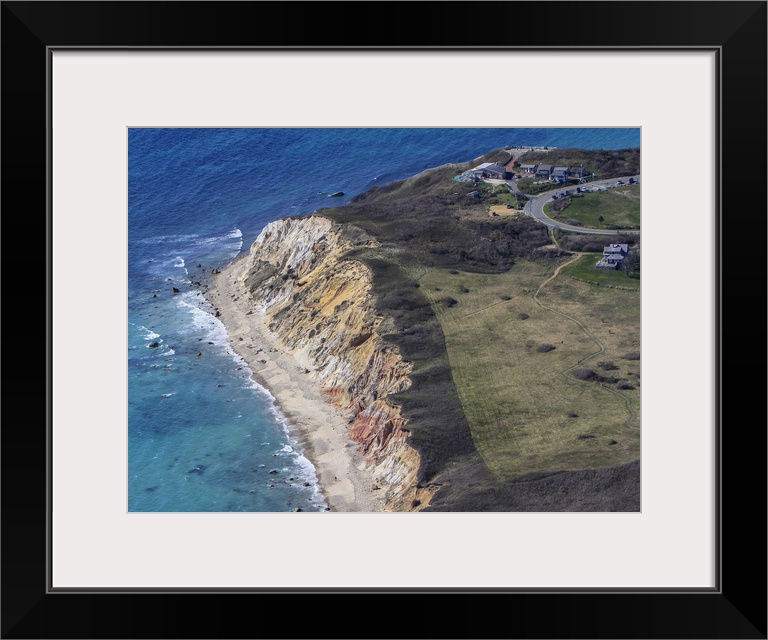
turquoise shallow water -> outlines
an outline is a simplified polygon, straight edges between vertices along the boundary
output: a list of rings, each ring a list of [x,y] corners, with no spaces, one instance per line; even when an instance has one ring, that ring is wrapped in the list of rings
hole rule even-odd
[[[306,214],[318,208],[342,202],[374,185],[390,182],[443,163],[467,161],[500,145],[580,146],[590,148],[620,148],[640,145],[640,129],[131,129],[129,133],[128,432],[129,511],[321,511],[326,506],[312,467],[289,437],[286,424],[268,392],[252,382],[248,368],[227,346],[227,334],[193,284],[201,274],[228,262],[248,247],[266,223],[283,216]],[[328,192],[344,191],[345,197],[328,201]]]

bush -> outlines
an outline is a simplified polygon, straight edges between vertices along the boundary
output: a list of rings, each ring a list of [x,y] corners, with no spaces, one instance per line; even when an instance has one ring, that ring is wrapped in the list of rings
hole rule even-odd
[[[616,385],[616,389],[621,390],[630,390],[636,388],[633,386],[625,381],[619,381]]]
[[[451,307],[455,306],[459,302],[457,300],[451,297],[445,297],[443,301],[446,306],[450,308]]]
[[[553,344],[543,343],[538,346],[537,351],[541,353],[545,353],[553,350],[556,348]]]
[[[522,312],[518,314],[518,318],[522,320],[525,320],[529,318],[530,316],[526,313]]]
[[[640,352],[629,352],[620,357],[624,358],[623,359],[635,361],[640,359]]]
[[[608,361],[609,362],[602,362],[602,361],[597,363],[597,366],[604,370],[604,371],[615,370],[619,368],[619,367],[612,362]]]
[[[593,380],[598,376],[593,370],[586,368],[580,368],[574,370],[571,372],[572,376],[580,380]]]
[[[570,418],[577,418],[578,416],[578,414],[572,411],[571,411],[566,415]]]
[[[511,300],[511,296],[507,295],[499,295],[500,299],[506,301]]]
[[[460,292],[463,293],[468,293],[469,291],[469,289],[464,286],[461,286],[459,289]]]

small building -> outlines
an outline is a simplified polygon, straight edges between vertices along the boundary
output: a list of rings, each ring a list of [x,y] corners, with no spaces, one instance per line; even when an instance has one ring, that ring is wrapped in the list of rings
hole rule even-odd
[[[479,198],[480,196],[480,195],[479,191],[473,191],[469,193],[468,192],[467,196],[473,198]]]
[[[603,258],[596,263],[595,268],[598,269],[607,269],[614,270],[619,269],[622,262],[623,262],[623,257],[620,261],[614,258]]]
[[[564,182],[568,180],[568,167],[556,167],[552,170],[551,179],[558,182]]]
[[[506,178],[506,169],[497,163],[483,163],[470,171],[473,177],[480,179],[487,178],[496,179],[500,179],[502,180]]]
[[[612,244],[604,248],[603,252],[604,256],[621,256],[622,258],[628,254],[628,244]]]
[[[535,174],[537,178],[549,178],[553,170],[553,165],[540,164],[537,168]]]
[[[536,165],[532,164],[527,164],[525,165],[521,165],[520,170],[521,172],[526,173],[535,173],[536,169]]]
[[[603,258],[596,263],[595,268],[600,269],[611,269],[615,270],[620,268],[623,262],[625,257],[628,253],[628,244],[612,244],[603,248]]]
[[[569,172],[572,177],[579,178],[584,178],[588,173],[586,169],[582,166],[578,167],[570,168]]]

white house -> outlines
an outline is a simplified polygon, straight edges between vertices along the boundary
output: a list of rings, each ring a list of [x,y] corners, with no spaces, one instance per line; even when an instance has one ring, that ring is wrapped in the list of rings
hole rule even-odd
[[[596,263],[595,268],[602,269],[619,269],[625,257],[628,253],[628,244],[611,244],[611,245],[604,247],[602,259]]]

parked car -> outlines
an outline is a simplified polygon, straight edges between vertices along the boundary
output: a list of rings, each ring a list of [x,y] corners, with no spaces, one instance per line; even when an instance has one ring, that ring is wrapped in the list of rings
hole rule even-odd
[[[630,177],[632,178],[629,178],[628,182],[630,183],[628,184],[634,184],[636,182],[634,178]]]
[[[617,185],[623,185],[624,183],[624,181],[620,179],[620,180],[617,181]]]

